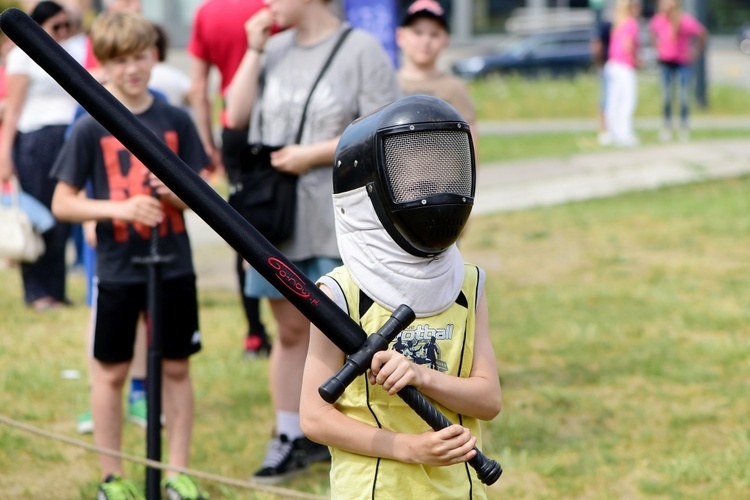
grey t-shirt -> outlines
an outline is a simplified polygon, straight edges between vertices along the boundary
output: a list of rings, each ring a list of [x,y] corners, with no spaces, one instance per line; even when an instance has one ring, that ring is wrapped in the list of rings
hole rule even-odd
[[[338,137],[353,120],[395,100],[400,94],[392,63],[376,39],[364,31],[355,29],[347,37],[316,89],[309,104],[301,144],[312,144]],[[274,146],[294,143],[304,104],[314,81],[340,35],[348,25],[343,23],[338,30],[317,44],[303,47],[296,43],[296,29],[287,30],[272,37],[267,44],[261,75],[261,89],[253,109],[248,143],[261,143]],[[294,238],[279,247],[290,260],[300,260],[315,257],[339,257],[335,234],[332,200],[332,165],[321,165],[300,176],[297,189],[298,200]]]

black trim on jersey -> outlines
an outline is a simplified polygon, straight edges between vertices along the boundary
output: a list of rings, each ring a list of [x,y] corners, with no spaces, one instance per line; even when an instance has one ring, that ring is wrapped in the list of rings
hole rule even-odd
[[[334,281],[337,285],[339,288],[340,293],[341,291],[341,295],[344,299],[346,307],[346,311],[347,315],[350,315],[350,306],[348,302],[348,300],[342,286],[341,285],[336,279],[329,275],[327,275],[327,277]]]
[[[380,456],[379,458],[378,456],[376,463],[375,472],[372,485],[371,496],[371,500],[375,500],[375,497],[377,481],[379,471],[379,467],[381,460]]]
[[[462,372],[468,333],[468,300],[462,290],[455,302],[467,308],[467,313],[466,322],[464,326],[464,336],[462,342],[460,361],[458,369],[458,377]],[[468,462],[464,462],[464,466],[469,486],[469,498],[473,498],[473,483]],[[477,267],[473,266],[477,274],[477,281],[475,295],[475,313],[478,303],[479,271]],[[463,426],[463,414],[458,413],[459,424]],[[458,301],[462,298],[465,304]]]
[[[359,312],[360,322],[361,324],[361,319],[374,304],[374,300],[370,297],[363,291],[360,288],[359,299]],[[373,333],[371,332],[365,332],[368,333]]]
[[[457,298],[456,297],[455,303],[459,305],[468,309],[468,300],[463,291],[461,290]]]
[[[370,389],[368,380],[366,376],[359,377],[365,386],[366,400],[367,409],[370,413],[375,421],[379,429],[383,428],[376,414],[372,408],[370,402]],[[372,485],[371,498],[374,500],[380,463],[381,459],[380,457],[377,457],[376,464],[372,481]],[[360,327],[362,327],[361,318],[360,319]]]
[[[476,287],[475,292],[475,313],[478,309],[478,305],[480,297],[479,298],[480,288],[480,279],[481,275],[480,270],[478,266],[473,266],[477,273],[477,281],[475,287]]]

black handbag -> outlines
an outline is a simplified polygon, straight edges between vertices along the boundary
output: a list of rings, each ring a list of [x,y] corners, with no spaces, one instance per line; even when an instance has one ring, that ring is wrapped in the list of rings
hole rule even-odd
[[[280,172],[271,165],[270,154],[284,146],[271,146],[260,144],[250,144],[245,147],[240,156],[241,163],[239,180],[230,186],[229,204],[247,220],[270,242],[275,245],[284,242],[294,234],[297,195],[296,190],[298,176]],[[297,133],[295,143],[300,143],[306,119],[307,109],[314,91],[351,29],[347,28],[341,35],[312,86],[304,106],[300,123]]]
[[[281,148],[258,145],[246,147],[242,154],[242,171],[238,182],[232,185],[228,202],[272,244],[281,243],[293,235],[295,221],[297,176],[283,173],[272,167],[270,160],[270,153]]]

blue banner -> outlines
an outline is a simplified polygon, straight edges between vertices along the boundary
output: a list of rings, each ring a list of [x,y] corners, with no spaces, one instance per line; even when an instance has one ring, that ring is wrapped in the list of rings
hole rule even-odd
[[[399,65],[399,52],[395,37],[395,31],[400,23],[398,6],[396,0],[344,0],[343,5],[344,17],[352,26],[363,29],[377,38],[390,57],[396,69]]]

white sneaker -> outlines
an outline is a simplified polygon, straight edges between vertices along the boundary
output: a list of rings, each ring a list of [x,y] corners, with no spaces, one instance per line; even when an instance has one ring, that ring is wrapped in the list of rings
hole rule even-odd
[[[598,143],[602,146],[608,146],[612,144],[612,140],[611,137],[608,132],[604,131],[599,133],[597,139]]]
[[[662,128],[659,133],[659,138],[660,142],[668,142],[672,140],[672,133],[671,129],[667,128]]]
[[[690,130],[686,128],[682,128],[679,133],[679,138],[681,142],[688,142],[690,139]]]

